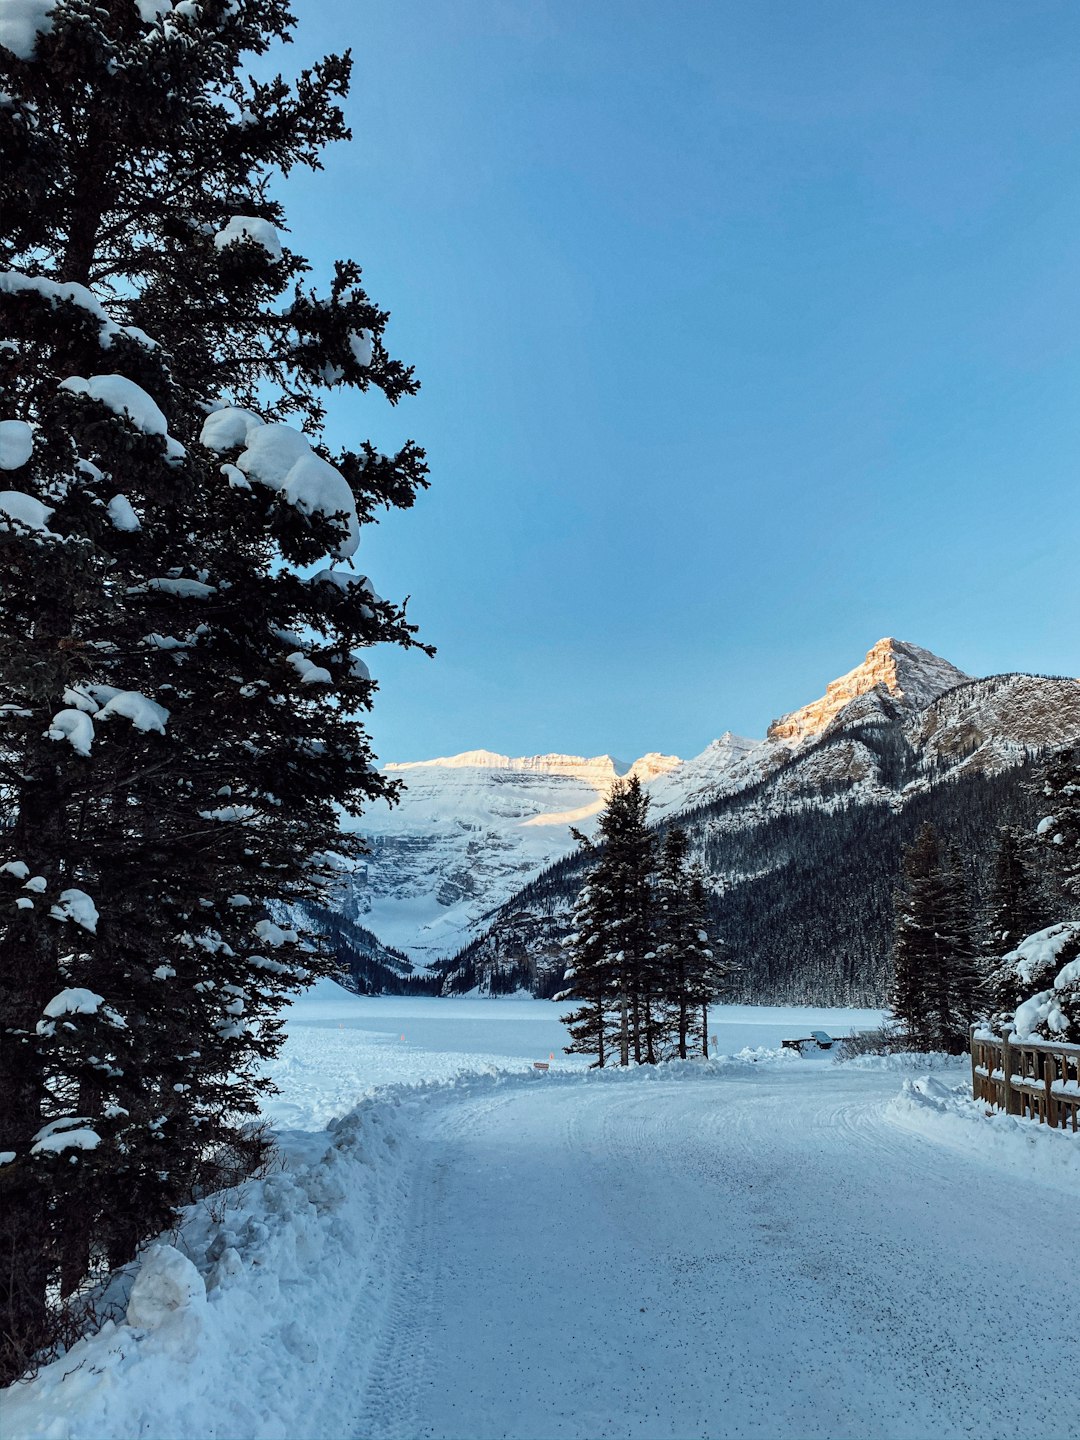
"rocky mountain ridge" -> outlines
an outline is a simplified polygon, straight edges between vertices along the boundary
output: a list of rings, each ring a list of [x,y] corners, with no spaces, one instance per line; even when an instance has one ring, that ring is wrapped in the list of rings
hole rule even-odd
[[[986,891],[999,824],[1034,824],[1033,767],[1045,752],[1080,741],[1080,681],[1017,674],[965,680],[940,692],[925,705],[885,681],[862,686],[837,710],[825,704],[796,740],[767,740],[724,777],[712,796],[659,820],[677,819],[690,835],[692,853],[707,869],[718,931],[743,959],[746,997],[760,1002],[879,1003],[884,999],[892,902],[901,848],[927,818],[964,854],[974,896]],[[564,957],[561,945],[585,862],[572,855],[557,863],[488,917],[486,929],[445,968],[446,989],[557,988]],[[936,684],[952,678],[938,667]]]
[[[933,769],[964,748],[964,763],[992,767],[1015,762],[1020,753],[1054,741],[1069,725],[1054,724],[1055,704],[1039,698],[1034,676],[986,694],[974,710],[968,700],[931,715],[933,703],[976,682],[945,660],[907,642],[884,638],[870,649],[862,663],[826,687],[824,696],[773,723],[765,740],[753,741],[727,732],[690,761],[653,752],[626,766],[608,755],[586,757],[559,753],[515,758],[486,750],[386,766],[407,788],[397,809],[376,809],[346,824],[366,835],[372,853],[341,894],[342,919],[377,935],[382,943],[407,954],[420,968],[443,962],[484,930],[491,918],[539,873],[574,851],[570,826],[589,832],[614,780],[636,774],[649,792],[656,821],[744,792],[749,799],[768,781],[768,792],[750,806],[828,804],[835,792],[887,798],[894,793],[893,776],[881,781],[880,764],[858,733],[867,727],[920,731],[916,747]]]

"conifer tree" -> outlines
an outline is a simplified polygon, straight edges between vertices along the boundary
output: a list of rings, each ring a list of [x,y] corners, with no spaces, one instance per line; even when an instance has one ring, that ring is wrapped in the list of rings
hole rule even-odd
[[[699,927],[690,887],[688,854],[689,842],[686,830],[674,825],[665,835],[657,873],[656,900],[657,952],[664,995],[671,1008],[676,1055],[685,1060],[688,1054],[688,1037],[696,1018],[694,983],[696,976],[694,965]]]
[[[709,1058],[708,1030],[708,1005],[729,999],[739,968],[726,953],[725,943],[712,934],[705,871],[701,864],[692,864],[688,872],[688,887],[690,930],[687,951],[688,990],[691,1006],[696,1012],[700,1022],[699,1039],[702,1058]]]
[[[1040,928],[1041,916],[1020,834],[1013,827],[1003,827],[999,833],[990,893],[987,900],[984,947],[987,956],[995,959],[1014,947],[1023,938]]]
[[[1055,878],[1067,902],[1071,904],[1075,913],[1080,914],[1080,796],[1080,748],[1066,748],[1053,757],[1046,767],[1042,787],[1043,802],[1047,811],[1035,830],[1046,866]]]
[[[362,529],[384,506],[408,507],[426,481],[423,454],[414,444],[386,457],[367,442],[335,454],[319,438],[327,392],[375,388],[393,403],[417,388],[411,372],[384,350],[385,316],[366,295],[355,263],[339,262],[325,292],[305,282],[307,263],[281,240],[285,216],[269,185],[297,165],[318,168],[326,144],[349,137],[339,105],[349,83],[349,56],[328,56],[291,84],[247,78],[242,60],[289,36],[294,20],[283,0],[205,0],[175,9],[155,0],[62,0],[41,10],[38,34],[0,31],[0,201],[0,369],[5,397],[0,452],[6,490],[0,493],[0,781],[6,817],[0,878],[9,893],[0,911],[0,1150],[15,1157],[0,1168],[0,1330],[6,1379],[49,1337],[48,1288],[73,1293],[94,1265],[123,1261],[185,1201],[259,1148],[245,1124],[257,1109],[263,1061],[279,1046],[283,995],[327,965],[271,917],[275,903],[322,898],[349,843],[338,834],[337,813],[394,790],[375,769],[362,721],[376,689],[358,652],[376,643],[416,644],[402,607],[380,599],[353,562]]]
[[[617,1046],[620,1065],[629,1065],[632,1051],[635,1062],[656,1062],[661,998],[654,987],[656,954],[653,944],[651,881],[655,864],[654,838],[647,826],[648,800],[636,776],[626,782],[615,784],[597,824],[597,843],[584,842],[595,856],[585,895],[580,898],[575,913],[575,940],[571,946],[571,984],[561,996],[585,1001],[585,1013],[573,1012],[567,1019],[580,1033],[580,1044],[585,1053],[600,1053],[601,1036],[605,1031],[599,1012],[611,1014],[612,1046]],[[594,1040],[594,1049],[585,1049],[588,1039]]]
[[[613,1021],[611,1012],[615,993],[615,953],[607,943],[610,933],[609,918],[606,913],[603,876],[597,875],[582,886],[575,905],[573,930],[567,944],[571,960],[566,970],[564,989],[554,997],[559,1001],[578,999],[582,1002],[578,1008],[560,1017],[571,1035],[571,1044],[565,1047],[565,1053],[595,1055],[594,1067],[604,1068],[611,1050]]]
[[[610,866],[610,892],[614,934],[618,940],[616,977],[619,999],[619,1028],[620,1064],[628,1064],[631,1046],[636,1063],[657,1063],[657,1045],[662,1021],[658,1010],[657,972],[652,930],[652,882],[655,866],[655,838],[647,824],[649,798],[635,775],[615,789],[597,828],[605,849],[605,863]]]
[[[958,856],[945,854],[933,825],[925,825],[902,858],[902,883],[897,896],[893,978],[889,998],[890,1007],[915,1049],[961,1052],[976,1004],[978,980],[964,880]]]
[[[944,941],[944,978],[938,986],[937,1026],[940,1048],[956,1054],[966,1049],[968,1031],[979,1007],[981,980],[969,889],[963,858],[957,847],[950,847],[944,855],[942,879],[944,906],[942,920],[942,937]]]
[[[701,1055],[708,1057],[708,1005],[727,996],[735,969],[724,955],[721,943],[710,936],[710,920],[705,874],[700,864],[690,864],[689,841],[686,831],[676,826],[666,832],[656,880],[656,950],[660,963],[659,988],[669,1016],[669,1027],[676,1056],[685,1060],[692,1049],[691,1032],[698,1032]]]

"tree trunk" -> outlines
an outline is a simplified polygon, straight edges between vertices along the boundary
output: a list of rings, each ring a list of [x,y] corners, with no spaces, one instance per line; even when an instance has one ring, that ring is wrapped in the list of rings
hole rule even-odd
[[[646,1053],[647,1064],[655,1065],[657,1060],[654,1043],[654,1027],[652,1017],[651,998],[646,996],[644,1002]]]
[[[620,1064],[625,1067],[629,1064],[628,1000],[625,984],[620,991]]]
[[[708,1007],[706,1002],[703,1001],[701,1015],[701,1031],[702,1053],[703,1058],[709,1059],[708,1038]]]
[[[60,1256],[60,1295],[65,1299],[76,1291],[87,1277],[90,1267],[91,1245],[99,1205],[89,1203],[85,1198],[76,1206],[67,1206],[63,1214],[63,1225],[58,1236]],[[79,1089],[78,1114],[92,1123],[101,1116],[102,1094],[100,1086],[84,1082]]]
[[[0,1151],[15,1151],[16,1160],[0,1168],[0,1384],[16,1379],[48,1337],[47,1286],[52,1258],[50,1243],[50,1183],[46,1169],[29,1153],[33,1139],[44,1123],[43,1104],[47,1091],[34,1037],[45,1006],[60,987],[57,926],[48,921],[41,906],[16,911],[0,927],[0,1135]],[[64,795],[54,759],[46,755],[32,770],[17,800],[17,820],[8,837],[8,853],[27,864],[32,875],[43,875],[51,886],[58,878],[57,858],[63,854]]]
[[[86,286],[90,283],[107,193],[106,184],[111,165],[107,147],[96,135],[87,144],[76,171],[76,179],[70,206],[70,221],[64,253],[60,268],[60,278],[66,282],[74,282]]]
[[[685,1060],[687,1056],[687,1037],[690,1025],[689,1014],[685,985],[680,983],[678,1051],[679,1058]]]
[[[49,1270],[49,1189],[39,1160],[28,1155],[33,1138],[43,1125],[42,1102],[44,1091],[40,1065],[33,1040],[34,1028],[53,992],[48,985],[45,945],[33,920],[23,923],[11,922],[0,942],[0,971],[6,980],[0,992],[0,1030],[4,1038],[0,1068],[0,1150],[14,1152],[18,1159],[0,1168],[0,1384],[16,1380],[35,1352],[47,1341],[48,1323],[46,1292]]]
[[[23,1158],[0,1168],[0,1385],[6,1385],[20,1378],[34,1356],[49,1340],[49,1324],[46,1297],[48,1274],[47,1243],[47,1191],[35,1175],[36,1163]]]

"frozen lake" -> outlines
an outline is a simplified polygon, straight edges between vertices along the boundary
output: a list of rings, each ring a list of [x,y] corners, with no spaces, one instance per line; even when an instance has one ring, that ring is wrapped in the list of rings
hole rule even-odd
[[[568,1035],[559,1018],[569,1007],[564,1003],[521,998],[355,996],[324,980],[296,1001],[289,1012],[286,1047],[270,1069],[282,1091],[267,1102],[266,1111],[276,1125],[308,1129],[320,1128],[384,1084],[416,1083],[497,1068],[519,1070],[541,1060],[559,1069],[584,1067],[588,1060],[563,1054]],[[801,1007],[716,1006],[710,1012],[710,1035],[717,1035],[716,1054],[737,1054],[746,1049],[776,1049],[783,1039],[821,1029],[836,1035],[881,1024],[882,1011]]]

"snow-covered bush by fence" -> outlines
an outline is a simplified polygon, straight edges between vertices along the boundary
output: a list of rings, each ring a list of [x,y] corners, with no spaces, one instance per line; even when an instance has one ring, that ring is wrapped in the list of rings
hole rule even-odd
[[[1016,1035],[1020,1040],[1041,1039],[1080,1044],[1080,921],[1063,921],[1028,936],[993,969],[988,982],[994,1003],[994,1027],[998,1033]]]

